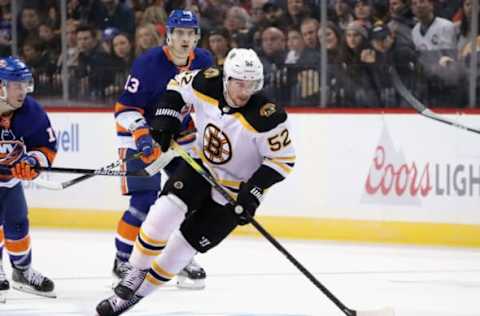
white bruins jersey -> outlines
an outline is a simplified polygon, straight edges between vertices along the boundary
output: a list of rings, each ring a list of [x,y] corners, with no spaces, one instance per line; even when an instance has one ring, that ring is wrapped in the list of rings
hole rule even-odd
[[[191,72],[183,72],[170,81],[166,88],[180,93],[185,103],[193,107],[198,134],[193,149],[193,156],[202,160],[204,164],[219,183],[236,195],[241,182],[247,182],[255,171],[263,165],[270,167],[284,178],[291,172],[295,161],[295,153],[291,135],[291,131],[286,113],[283,108],[270,102],[265,96],[259,93],[252,96],[246,105],[240,108],[232,108],[228,106],[223,96],[223,87],[222,72],[215,68],[209,68],[204,70]],[[227,202],[213,189],[213,198],[217,203],[224,204]]]
[[[453,23],[448,20],[439,17],[435,17],[433,23],[429,27],[425,34],[421,34],[420,30],[422,25],[418,22],[412,30],[412,39],[414,43],[416,50],[431,50],[452,49],[456,49],[456,41],[457,35],[455,27]]]

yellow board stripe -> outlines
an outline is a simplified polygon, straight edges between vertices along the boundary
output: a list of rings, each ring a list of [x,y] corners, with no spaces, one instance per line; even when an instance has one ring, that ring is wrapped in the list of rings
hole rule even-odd
[[[480,225],[414,222],[357,220],[296,217],[284,217],[256,216],[257,220],[274,236],[280,238],[292,238],[318,240],[331,240],[357,242],[394,243],[399,244],[456,246],[467,247],[480,247]],[[29,215],[32,227],[44,227],[66,229],[108,230],[114,232],[121,213],[117,211],[65,209],[30,208]],[[260,236],[251,225],[238,227],[233,233],[236,235]]]

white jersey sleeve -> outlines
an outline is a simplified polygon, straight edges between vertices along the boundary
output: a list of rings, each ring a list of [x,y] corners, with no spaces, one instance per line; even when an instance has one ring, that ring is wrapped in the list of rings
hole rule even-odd
[[[256,141],[259,150],[264,159],[262,164],[271,168],[280,174],[284,178],[290,174],[293,169],[295,161],[295,152],[291,136],[291,130],[290,125],[287,120],[268,132],[258,134]]]

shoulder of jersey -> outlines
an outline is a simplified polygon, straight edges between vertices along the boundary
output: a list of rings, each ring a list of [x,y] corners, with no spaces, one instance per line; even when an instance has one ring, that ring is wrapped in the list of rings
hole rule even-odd
[[[223,87],[223,83],[222,81],[223,75],[222,71],[214,67],[209,67],[211,68],[204,69],[198,72],[193,81],[192,86],[194,90],[213,99],[220,100],[222,95]]]
[[[21,125],[26,124],[25,128],[30,129],[34,128],[43,124],[47,118],[47,114],[43,108],[36,100],[29,96],[27,96],[21,108],[16,111],[18,117],[18,121]]]
[[[29,96],[28,95],[25,99],[24,103],[21,108],[22,112],[28,115],[33,114],[37,115],[43,113],[45,113],[45,111],[41,105],[33,98]]]
[[[202,48],[195,48],[194,50],[195,54],[200,60],[205,61],[211,62],[213,59],[212,55],[209,50]]]
[[[246,107],[242,108],[240,112],[244,117],[249,124],[258,132],[266,132],[271,130],[287,120],[287,113],[283,107],[273,102],[260,92],[259,94],[252,95],[252,97]]]
[[[149,68],[150,68],[154,65],[161,63],[168,62],[168,60],[162,47],[156,47],[148,50],[139,56],[135,61],[138,66],[143,66]]]

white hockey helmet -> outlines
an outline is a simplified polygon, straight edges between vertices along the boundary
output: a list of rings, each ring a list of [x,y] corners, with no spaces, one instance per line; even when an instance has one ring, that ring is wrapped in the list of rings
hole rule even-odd
[[[224,90],[227,91],[227,84],[228,80],[233,79],[248,81],[252,81],[252,94],[260,91],[263,87],[264,82],[263,65],[255,51],[251,49],[239,48],[235,48],[230,50],[225,60],[223,67],[223,78]]]

